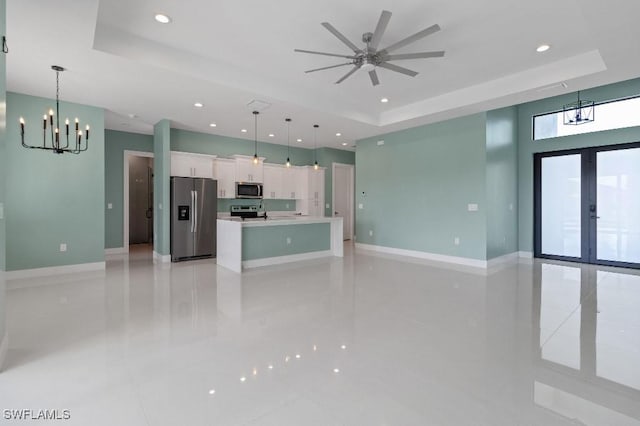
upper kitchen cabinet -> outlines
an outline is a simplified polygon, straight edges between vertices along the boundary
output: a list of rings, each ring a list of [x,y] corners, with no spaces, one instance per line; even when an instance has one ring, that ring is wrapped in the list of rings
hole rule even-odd
[[[263,170],[264,174],[264,199],[284,199],[288,197],[283,187],[284,179],[285,166],[274,164],[264,164]]]
[[[217,186],[218,190],[218,198],[235,198],[235,184],[236,180],[235,175],[236,165],[236,161],[232,159],[216,159],[214,167],[214,177],[218,182]]]
[[[190,177],[213,178],[213,166],[216,156],[210,155],[180,152],[176,151],[171,151],[171,176]]]
[[[264,183],[264,157],[260,157],[258,164],[253,164],[253,156],[235,155],[233,157],[236,163],[235,176],[236,182],[251,182]]]

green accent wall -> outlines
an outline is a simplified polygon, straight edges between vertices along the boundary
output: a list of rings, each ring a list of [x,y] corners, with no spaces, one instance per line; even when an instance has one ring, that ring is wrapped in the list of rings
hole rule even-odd
[[[356,230],[357,242],[374,245],[485,260],[487,231],[486,214],[486,114],[482,113],[400,131],[358,141],[356,152]],[[467,210],[467,203],[478,203],[479,211],[471,212]],[[460,238],[460,245],[454,245],[454,237]],[[384,140],[384,146],[377,145],[378,140]],[[363,210],[357,207],[362,202]]]
[[[54,100],[8,92],[7,97],[7,122],[14,124],[7,127],[7,140],[12,142],[6,145],[6,191],[5,195],[6,235],[6,270],[15,270],[79,264],[104,261],[105,216],[104,211],[105,169],[104,148],[104,111],[100,108],[65,102],[60,103],[61,117],[79,117],[83,128],[86,123],[92,127],[88,150],[80,154],[54,154],[50,151],[23,148],[20,144],[19,117],[24,117],[26,124],[25,140],[32,144],[41,144],[42,132],[42,115],[56,104]],[[67,252],[59,252],[60,243],[67,243]]]
[[[234,155],[254,155],[254,141],[250,140],[196,132],[178,129],[171,129],[171,150],[214,155],[223,158],[229,158]],[[266,157],[265,162],[270,163],[285,164],[287,156],[287,146],[283,145],[258,142],[258,147],[257,152],[259,157]],[[313,165],[313,151],[308,149],[293,147],[290,148],[290,156],[291,164],[296,165]]]
[[[169,120],[164,119],[157,123],[154,127],[153,145],[154,151],[154,201],[155,205],[154,212],[154,251],[161,255],[170,255],[170,138],[171,132]]]
[[[325,171],[325,216],[330,217],[333,215],[332,196],[332,179],[333,163],[338,163],[355,165],[355,152],[342,150],[331,148],[319,148],[317,151],[317,159],[319,166],[326,168]],[[330,207],[326,207],[327,203]]]
[[[487,239],[486,260],[491,259],[518,251],[518,225],[517,144],[517,107],[511,107],[487,112],[486,119],[486,183]]]
[[[242,227],[242,260],[250,260],[322,251],[330,250],[330,223],[314,223],[310,224]],[[291,243],[287,245],[287,238],[290,238]]]
[[[561,109],[563,105],[576,100],[576,93],[543,99],[538,101],[518,105],[518,163],[519,207],[519,251],[533,252],[533,153],[544,152],[607,145],[619,144],[640,141],[640,127],[611,130],[579,135],[566,136],[534,141],[532,139],[532,115]],[[640,95],[640,78],[581,91],[581,98],[598,102]]]
[[[153,135],[148,135],[124,132],[112,130],[105,130],[105,200],[104,204],[105,212],[105,248],[123,248],[124,206],[123,183],[124,177],[124,150],[130,151],[153,152]],[[112,203],[112,209],[107,209],[108,203]]]

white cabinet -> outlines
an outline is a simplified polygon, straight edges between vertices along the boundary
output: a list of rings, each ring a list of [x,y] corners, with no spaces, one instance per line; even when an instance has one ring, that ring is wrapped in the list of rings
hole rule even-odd
[[[172,151],[171,154],[171,176],[213,178],[213,161],[215,160],[215,156],[211,155],[187,153]]]
[[[264,175],[263,188],[265,199],[279,199],[288,198],[284,195],[286,194],[283,187],[284,173],[287,167],[274,164],[265,164],[263,168]]]
[[[254,182],[263,183],[264,179],[264,170],[263,172],[264,157],[260,157],[258,164],[253,164],[253,156],[245,156],[235,155],[234,158],[236,163],[235,176],[237,182]]]
[[[215,162],[214,173],[214,177],[217,181],[218,194],[218,198],[235,198],[235,181],[236,183],[235,174],[236,164],[235,160],[227,159],[216,159]]]
[[[310,166],[306,166],[298,168],[297,177],[297,196],[296,207],[303,215],[316,216],[324,216],[324,177],[325,171],[323,167],[316,170]]]
[[[298,186],[297,182],[298,174],[298,167],[284,167],[282,175],[282,199],[287,199],[296,200],[298,193]]]

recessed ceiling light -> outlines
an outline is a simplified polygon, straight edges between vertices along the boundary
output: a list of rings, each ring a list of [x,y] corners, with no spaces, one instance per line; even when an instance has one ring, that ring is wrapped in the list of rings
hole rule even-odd
[[[341,136],[341,133],[337,132],[339,133],[336,133],[336,136],[339,137]]]
[[[536,51],[540,53],[544,52],[550,49],[550,45],[546,44],[542,44],[536,48]]]
[[[194,102],[194,107],[198,108],[202,108],[204,105],[200,102],[196,102],[195,104]]]
[[[347,142],[343,142],[342,145],[342,146],[346,146],[349,144]]]
[[[163,24],[167,24],[171,22],[171,18],[167,15],[160,13],[159,13],[154,16],[154,17],[156,21]]]
[[[270,137],[274,137],[275,135],[272,133],[271,132],[268,136]]]
[[[217,124],[215,123],[210,123],[209,126],[212,127],[217,127]]]
[[[215,394],[215,389],[211,389],[210,391],[209,389],[209,394],[211,395]]]
[[[387,98],[381,98],[380,101],[381,103],[385,103],[389,102],[389,99]]]
[[[246,381],[246,377],[242,376],[240,379],[241,382],[245,382]]]
[[[245,129],[241,129],[242,134],[243,133],[246,133],[248,131]]]
[[[302,140],[303,139],[299,138],[298,137],[297,142],[302,142]]]
[[[338,373],[341,371],[337,368],[334,368],[333,371],[334,373]]]

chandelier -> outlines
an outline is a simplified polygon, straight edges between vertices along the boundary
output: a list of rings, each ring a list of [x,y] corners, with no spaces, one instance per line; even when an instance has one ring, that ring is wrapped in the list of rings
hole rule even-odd
[[[71,144],[70,141],[69,118],[65,119],[65,143],[61,142],[60,131],[59,92],[59,74],[66,69],[60,66],[54,65],[51,67],[56,73],[56,112],[50,109],[48,113],[43,116],[42,134],[43,136],[42,145],[30,145],[25,142],[25,121],[23,117],[19,118],[21,135],[21,143],[24,148],[48,150],[56,154],[71,153],[78,154],[87,150],[88,146],[89,132],[90,128],[87,124],[85,131],[85,138],[83,141],[83,131],[79,129],[79,119],[75,117],[75,129],[72,133]],[[54,115],[55,117],[55,128],[54,125]]]
[[[579,125],[594,121],[594,101],[585,100],[581,100],[579,90],[578,92],[578,99],[577,101],[563,106],[563,116],[565,125]]]

